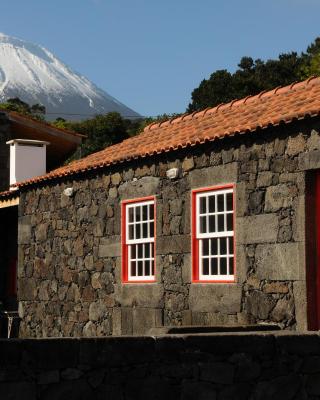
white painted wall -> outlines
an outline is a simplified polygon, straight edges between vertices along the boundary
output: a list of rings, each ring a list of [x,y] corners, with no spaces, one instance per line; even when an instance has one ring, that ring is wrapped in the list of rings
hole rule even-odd
[[[47,142],[33,140],[15,139],[7,142],[10,147],[10,185],[33,178],[37,176],[44,175],[46,172],[46,146],[50,144]]]

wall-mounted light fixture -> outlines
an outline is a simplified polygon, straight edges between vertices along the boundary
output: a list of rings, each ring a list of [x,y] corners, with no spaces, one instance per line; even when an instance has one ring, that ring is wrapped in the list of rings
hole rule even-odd
[[[74,192],[74,189],[71,187],[64,189],[63,194],[68,197],[72,197]]]
[[[179,172],[178,168],[172,168],[168,170],[167,169],[166,174],[167,178],[172,179],[176,179],[178,176]]]

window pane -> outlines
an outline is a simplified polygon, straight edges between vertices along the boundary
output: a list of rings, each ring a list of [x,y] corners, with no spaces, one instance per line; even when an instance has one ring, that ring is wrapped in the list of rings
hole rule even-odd
[[[140,260],[143,256],[143,244],[139,244],[137,245],[138,249],[138,257]]]
[[[145,247],[145,258],[150,258],[150,244],[148,243],[144,245]]]
[[[136,224],[135,226],[136,230],[136,235],[135,239],[140,239],[141,237],[141,228],[140,224]]]
[[[200,217],[200,233],[206,233],[207,231],[206,216],[202,217]]]
[[[227,258],[223,257],[221,258],[220,259],[220,274],[222,275],[226,275],[227,273]]]
[[[206,213],[206,197],[200,197],[200,213],[202,214]]]
[[[215,223],[216,217],[214,215],[210,215],[209,218],[209,232],[215,232]]]
[[[233,214],[227,214],[227,231],[232,231],[233,229]]]
[[[143,238],[147,238],[148,236],[148,223],[143,223]]]
[[[203,246],[202,251],[203,255],[209,255],[209,243],[210,239],[204,239],[202,240]]]
[[[130,240],[134,239],[134,225],[129,225],[129,238]]]
[[[227,245],[226,241],[227,243],[227,238],[220,238],[220,253],[221,255],[225,255],[227,252]]]
[[[129,222],[133,222],[134,210],[132,207],[129,207],[128,211],[129,217]]]
[[[144,221],[148,220],[148,206],[146,205],[145,204],[142,208],[142,217]]]
[[[224,227],[224,214],[219,214],[218,217],[218,232],[223,232],[225,230]]]
[[[204,258],[202,259],[203,267],[203,275],[209,275],[209,260],[208,258]]]
[[[138,276],[143,276],[143,263],[142,261],[138,261]]]
[[[218,273],[218,265],[216,264],[218,264],[217,260],[218,262],[217,258],[212,258],[211,261],[211,275],[217,275]]]
[[[138,206],[135,208],[136,212],[136,220],[137,222],[141,220],[141,208],[142,207]]]
[[[145,274],[146,276],[150,276],[150,261],[145,261]]]
[[[211,213],[215,212],[215,197],[217,196],[209,196],[208,201],[209,199],[209,212]]]
[[[217,255],[218,253],[217,247],[218,241],[218,239],[217,238],[213,238],[212,240],[211,238],[211,255]]]
[[[230,258],[229,259],[229,274],[232,275],[234,274],[234,258],[232,257]]]
[[[234,251],[233,246],[233,237],[229,237],[229,254],[233,254]]]
[[[134,259],[136,258],[136,245],[132,245],[130,246],[131,252],[131,258]]]
[[[154,261],[151,261],[152,267],[152,275],[154,275]]]
[[[224,194],[220,194],[217,196],[218,206],[218,211],[224,211]]]
[[[231,193],[227,193],[226,195],[227,205],[227,209],[228,211],[232,211],[233,209],[233,194]]]
[[[136,276],[136,262],[131,262],[131,276]]]
[[[153,238],[154,236],[154,222],[151,222],[150,225],[150,238]]]
[[[154,218],[154,205],[152,204],[150,205],[149,206],[149,219],[153,220]]]

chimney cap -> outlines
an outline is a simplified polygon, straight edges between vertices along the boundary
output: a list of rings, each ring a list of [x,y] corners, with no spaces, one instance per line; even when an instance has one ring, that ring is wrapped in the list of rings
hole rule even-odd
[[[7,141],[6,144],[9,145],[20,144],[32,146],[46,146],[50,145],[50,142],[37,140],[21,139],[12,139],[14,140]]]

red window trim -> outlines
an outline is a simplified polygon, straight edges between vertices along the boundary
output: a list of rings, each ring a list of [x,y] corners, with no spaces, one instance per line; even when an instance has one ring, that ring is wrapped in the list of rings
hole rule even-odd
[[[200,188],[195,189],[191,191],[191,249],[192,271],[192,283],[219,283],[223,284],[230,283],[236,283],[236,242],[235,219],[236,214],[235,203],[235,184],[231,183],[229,184],[219,185],[215,186]],[[233,278],[229,280],[199,280],[199,251],[198,240],[196,236],[196,197],[198,193],[219,190],[228,189],[233,188],[233,226],[234,234],[233,238],[234,244],[234,271]]]
[[[154,276],[156,276],[156,214],[156,200],[155,196],[148,196],[146,197],[123,200],[121,203],[121,244],[122,266],[122,283],[127,284],[137,284],[142,283],[144,284],[155,283],[157,279],[151,280],[128,280],[128,246],[126,243],[126,208],[128,204],[137,203],[153,200],[154,202]]]

